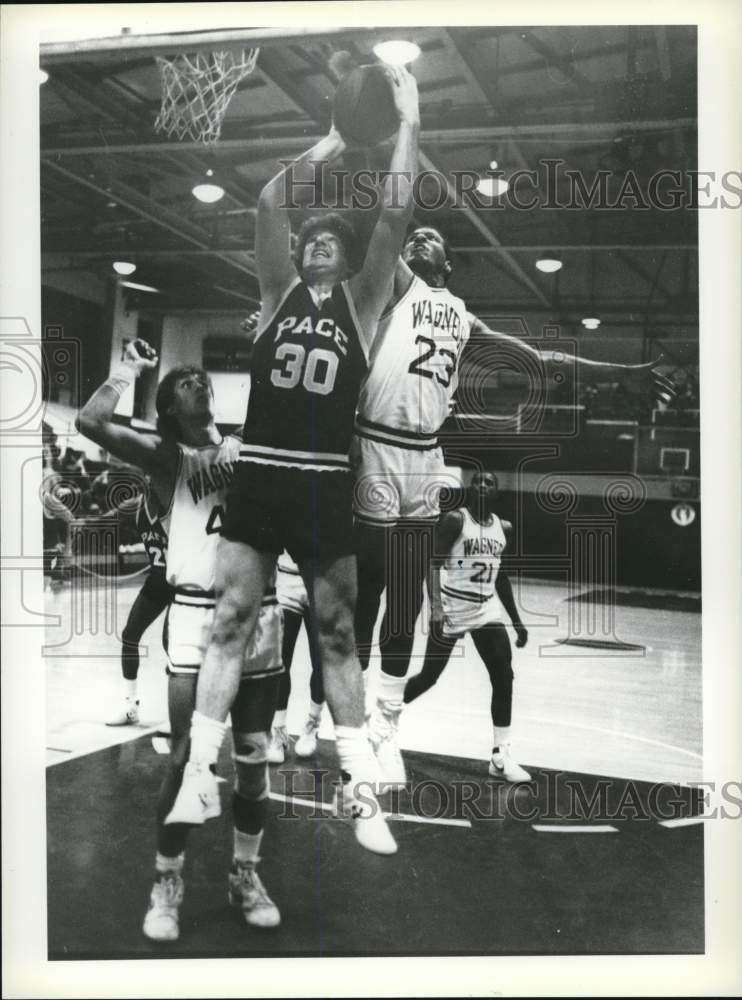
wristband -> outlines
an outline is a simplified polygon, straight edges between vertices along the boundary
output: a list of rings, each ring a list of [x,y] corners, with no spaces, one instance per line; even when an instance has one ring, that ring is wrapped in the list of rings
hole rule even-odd
[[[136,378],[137,374],[133,367],[123,362],[114,369],[109,378],[104,382],[104,386],[108,386],[120,396]]]

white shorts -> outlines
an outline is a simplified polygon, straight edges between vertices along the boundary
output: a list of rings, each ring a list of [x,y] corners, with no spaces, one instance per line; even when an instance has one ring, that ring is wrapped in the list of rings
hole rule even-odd
[[[200,668],[210,637],[215,605],[214,600],[198,595],[176,595],[168,609],[166,623],[166,649],[171,673],[196,674]],[[263,599],[255,632],[246,652],[242,676],[253,678],[284,672],[281,657],[282,627],[282,615],[274,592],[269,592]]]
[[[282,608],[303,616],[309,607],[307,591],[302,577],[298,570],[286,569],[279,561],[276,582],[276,590],[279,604]]]
[[[450,637],[457,636],[470,632],[489,624],[503,624],[505,620],[505,613],[501,603],[496,594],[484,603],[480,604],[452,598],[441,593],[438,619],[441,624],[443,634]]]
[[[442,488],[456,488],[461,486],[459,476],[445,466],[442,450],[438,446],[422,450],[378,441],[356,434],[351,449],[351,461],[355,472],[354,511],[356,519],[362,523],[391,524],[402,518],[438,519],[439,513],[439,496]]]

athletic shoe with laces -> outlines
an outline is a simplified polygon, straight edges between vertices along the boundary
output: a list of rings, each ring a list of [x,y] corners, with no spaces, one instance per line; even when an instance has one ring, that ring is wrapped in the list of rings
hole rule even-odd
[[[208,819],[218,817],[221,813],[221,805],[216,777],[209,767],[189,761],[185,766],[182,783],[172,809],[165,819],[163,824],[183,823],[191,825],[201,825]]]
[[[242,862],[234,861],[229,877],[228,899],[231,906],[241,909],[246,923],[252,926],[263,928],[274,928],[279,926],[281,922],[280,912],[275,904],[270,898],[256,870],[257,862]]]
[[[384,855],[390,855],[396,853],[398,849],[379,804],[369,784],[361,782],[358,789],[359,797],[355,794],[350,781],[345,781],[334,790],[333,813],[337,818],[352,820],[355,838],[361,846],[370,851]]]
[[[161,874],[154,884],[151,892],[150,905],[145,917],[143,925],[143,933],[153,941],[176,941],[179,936],[179,908],[182,903],[184,894],[184,885],[182,877],[175,872]]]
[[[297,757],[302,758],[307,758],[312,756],[316,753],[318,738],[318,731],[320,724],[320,719],[310,715],[305,724],[304,729],[296,741],[294,747],[294,751]]]
[[[510,748],[508,744],[502,744],[500,747],[495,747],[489,765],[489,776],[499,778],[512,783],[528,782],[532,780],[531,775],[510,757]]]
[[[379,703],[372,714],[369,724],[369,738],[379,766],[381,785],[386,786],[406,785],[407,780],[406,770],[398,742],[398,726],[401,710],[390,710]]]
[[[106,725],[112,727],[135,725],[139,723],[139,700],[131,701],[127,699],[124,706],[123,711],[116,714],[111,719],[106,721]]]
[[[274,726],[271,732],[271,738],[268,749],[266,753],[266,758],[269,764],[282,764],[285,760],[285,755],[290,746],[290,742],[286,726]]]

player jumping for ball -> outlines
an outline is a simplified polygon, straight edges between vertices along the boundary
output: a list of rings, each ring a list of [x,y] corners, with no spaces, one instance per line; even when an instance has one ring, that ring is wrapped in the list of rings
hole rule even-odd
[[[438,516],[440,488],[451,484],[438,443],[438,432],[449,413],[456,387],[462,352],[480,344],[500,344],[510,362],[519,356],[534,377],[546,382],[554,372],[570,367],[595,379],[619,381],[636,391],[649,391],[668,402],[674,386],[657,371],[654,362],[641,365],[611,365],[537,350],[517,338],[491,330],[468,312],[464,302],[446,289],[453,269],[446,240],[437,229],[427,226],[414,229],[406,240],[395,274],[392,295],[379,324],[368,374],[360,396],[353,449],[357,480],[355,506],[358,540],[359,589],[356,617],[356,632],[362,666],[367,667],[374,626],[386,587],[386,610],[380,632],[381,671],[377,702],[368,727],[386,783],[405,783],[406,774],[397,739],[398,723],[432,544],[432,529]]]
[[[353,480],[348,456],[358,396],[381,312],[386,302],[412,208],[412,181],[416,170],[419,115],[416,81],[405,69],[388,67],[400,124],[387,178],[382,183],[380,212],[361,271],[351,276],[355,240],[347,223],[337,215],[309,219],[298,235],[295,266],[290,247],[289,215],[285,205],[286,183],[314,177],[314,163],[333,161],[346,146],[336,129],[265,186],[258,201],[256,255],[262,303],[259,329],[253,349],[250,393],[239,465],[228,499],[219,551],[214,628],[200,675],[191,733],[191,754],[179,795],[167,822],[200,823],[218,807],[218,791],[212,770],[223,738],[224,721],[237,691],[245,646],[253,634],[261,600],[279,554],[285,548],[298,564],[312,604],[327,699],[335,726],[336,742],[344,782],[336,801],[339,812],[353,818],[355,836],[365,848],[388,855],[397,846],[369,789],[378,776],[364,723],[363,682],[356,654],[353,622],[357,583],[352,517]],[[365,783],[363,800],[356,794]]]

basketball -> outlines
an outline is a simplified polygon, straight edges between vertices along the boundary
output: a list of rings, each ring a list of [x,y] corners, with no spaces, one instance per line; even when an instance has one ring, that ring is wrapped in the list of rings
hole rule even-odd
[[[390,81],[383,66],[374,64],[358,67],[347,75],[339,84],[334,97],[334,124],[346,141],[363,146],[372,146],[386,139],[397,130],[399,121],[394,102]]]

